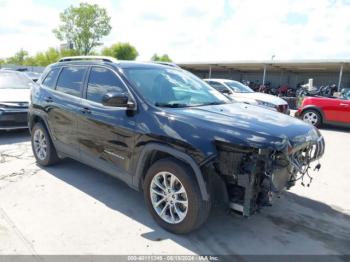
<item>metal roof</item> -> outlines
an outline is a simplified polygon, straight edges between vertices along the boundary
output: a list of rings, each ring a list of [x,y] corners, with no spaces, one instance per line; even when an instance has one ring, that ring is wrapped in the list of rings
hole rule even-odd
[[[303,72],[338,72],[343,64],[343,72],[350,72],[350,59],[325,59],[323,60],[254,60],[223,61],[217,62],[192,62],[176,63],[181,67],[185,69],[193,70],[206,71],[211,67],[211,71],[236,71],[247,72],[262,71],[265,65],[266,65],[268,71],[286,71],[298,73]]]

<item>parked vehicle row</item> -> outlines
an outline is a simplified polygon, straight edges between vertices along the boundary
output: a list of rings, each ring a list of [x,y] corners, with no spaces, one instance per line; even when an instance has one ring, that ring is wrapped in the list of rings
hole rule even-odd
[[[153,63],[118,61],[108,57],[70,57],[48,66],[38,84],[32,87],[29,114],[29,127],[32,137],[33,154],[41,166],[49,166],[66,157],[72,158],[119,178],[133,188],[143,192],[149,211],[159,225],[174,233],[187,233],[199,227],[206,221],[213,203],[222,203],[240,212],[245,216],[250,216],[262,207],[271,204],[274,197],[292,186],[308,172],[311,163],[322,157],[324,150],[324,139],[316,128],[295,118],[258,106],[233,101],[192,74],[177,67]]]
[[[331,85],[311,88],[307,85],[301,85],[297,91],[296,89],[296,95],[301,98],[301,104],[295,116],[312,125],[319,127],[323,124],[350,125],[350,112],[349,89],[343,89],[343,93],[338,97],[333,96],[337,89],[337,85]],[[249,87],[237,81],[226,79],[203,79],[209,84],[217,90],[229,97],[237,101],[249,104],[257,105],[275,110],[284,113],[289,114],[290,112],[286,101],[273,95],[261,93],[263,90],[257,90],[260,92],[255,92]],[[278,93],[290,93],[289,88],[286,84],[285,86],[279,87]]]

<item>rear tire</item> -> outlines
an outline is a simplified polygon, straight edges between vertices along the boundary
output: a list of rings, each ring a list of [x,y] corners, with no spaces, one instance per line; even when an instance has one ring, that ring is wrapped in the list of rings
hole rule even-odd
[[[186,234],[200,227],[206,220],[210,212],[210,202],[203,201],[197,181],[193,173],[192,169],[179,160],[172,158],[167,158],[156,161],[149,169],[145,177],[143,189],[146,202],[148,208],[153,217],[160,226],[169,231],[176,234]]]
[[[308,109],[304,111],[303,111],[301,115],[302,120],[318,128],[319,127],[321,126],[322,122],[322,117],[319,112],[315,111],[317,110]]]
[[[54,164],[58,162],[59,158],[53,144],[51,139],[46,129],[42,123],[38,122],[34,126],[31,133],[32,150],[38,164],[42,166],[49,166]]]

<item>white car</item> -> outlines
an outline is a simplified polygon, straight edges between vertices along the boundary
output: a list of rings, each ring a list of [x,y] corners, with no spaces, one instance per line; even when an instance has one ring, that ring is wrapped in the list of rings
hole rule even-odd
[[[263,93],[255,92],[247,86],[237,81],[226,79],[202,79],[214,88],[227,96],[232,98],[236,101],[246,103],[260,106],[277,111],[282,113],[289,114],[290,110],[287,102],[279,97]]]
[[[27,122],[27,118],[28,108],[30,97],[30,89],[35,83],[30,79],[20,72],[7,70],[0,70],[0,130],[4,130],[23,129],[28,127]]]

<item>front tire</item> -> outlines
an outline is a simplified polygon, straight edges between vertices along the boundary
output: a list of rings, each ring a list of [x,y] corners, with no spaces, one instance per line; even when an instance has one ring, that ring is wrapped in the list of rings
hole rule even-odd
[[[192,171],[189,167],[177,159],[169,158],[159,160],[152,165],[145,176],[144,185],[144,195],[147,206],[153,217],[160,226],[173,233],[180,234],[188,233],[196,229],[202,225],[208,217],[210,210],[210,202],[204,201],[203,202],[198,184]]]
[[[49,166],[59,161],[56,151],[49,135],[46,129],[43,125],[43,124],[39,122],[34,125],[34,126],[31,133],[32,134],[31,138],[32,146],[33,153],[35,157],[38,164],[42,166]]]
[[[315,110],[308,109],[304,111],[303,112],[301,116],[302,120],[316,127],[320,127],[322,123],[322,118],[320,114],[320,113]]]

